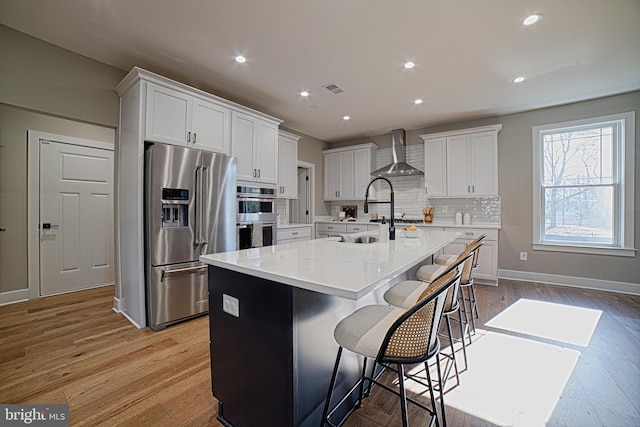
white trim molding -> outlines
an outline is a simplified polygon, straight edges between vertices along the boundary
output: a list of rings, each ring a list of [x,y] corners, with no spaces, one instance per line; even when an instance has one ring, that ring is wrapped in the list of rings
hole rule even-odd
[[[498,274],[499,279],[504,279],[517,280],[540,283],[552,285],[557,285],[604,291],[621,293],[635,295],[640,295],[640,283],[632,283],[568,276],[541,273],[499,269]]]
[[[0,306],[21,302],[29,300],[29,289],[22,289],[0,293]]]

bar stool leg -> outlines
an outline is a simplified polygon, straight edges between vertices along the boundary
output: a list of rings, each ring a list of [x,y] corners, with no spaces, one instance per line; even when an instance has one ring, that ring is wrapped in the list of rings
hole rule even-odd
[[[400,393],[400,401],[402,416],[402,423],[403,427],[408,427],[408,414],[406,398],[406,392],[404,384],[404,369],[402,364],[397,364],[398,379],[399,383]]]
[[[468,369],[468,363],[466,347],[465,333],[465,329],[469,327],[465,324],[463,327],[462,315],[460,310],[458,310],[458,319],[460,330],[461,342],[462,340],[463,353],[465,364],[465,369]]]
[[[449,314],[444,315],[446,321],[446,325],[447,329],[451,352],[451,356],[452,362],[454,366],[457,383],[459,386],[460,384],[459,371],[456,358],[453,338],[450,321]],[[448,374],[445,380],[445,384],[448,378]],[[449,370],[446,372],[450,372]]]
[[[337,355],[332,375],[330,382],[329,389],[325,403],[325,406],[323,411],[323,415],[320,427],[324,427],[326,424],[332,395],[335,385],[340,360],[343,348],[344,347],[340,346]]]

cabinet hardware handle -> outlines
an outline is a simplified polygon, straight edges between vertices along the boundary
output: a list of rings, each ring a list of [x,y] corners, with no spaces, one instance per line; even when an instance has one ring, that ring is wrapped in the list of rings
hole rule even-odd
[[[187,135],[187,142],[190,142],[191,138],[191,132],[188,132]]]
[[[261,173],[260,169],[257,169],[257,177],[260,178]]]
[[[297,232],[292,232],[292,235],[296,235],[299,233]]]
[[[470,185],[468,185],[468,193],[470,193],[471,192]]]
[[[472,185],[472,192],[475,193],[475,185]]]
[[[254,178],[257,177],[257,172],[256,171],[258,170],[254,169],[253,172],[253,176]]]
[[[196,144],[196,139],[197,135],[194,131],[193,136],[193,144]]]

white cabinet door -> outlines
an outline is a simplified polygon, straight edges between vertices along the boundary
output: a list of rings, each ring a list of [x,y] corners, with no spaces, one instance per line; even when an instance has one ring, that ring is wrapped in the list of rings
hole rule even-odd
[[[473,273],[474,279],[485,280],[493,282],[497,281],[497,271],[498,249],[498,242],[496,241],[485,239],[484,243],[480,248],[478,256],[478,268]]]
[[[226,154],[230,154],[230,109],[226,107],[194,97],[192,109],[192,141],[194,148]]]
[[[279,159],[278,164],[279,173],[277,197],[281,198],[298,199],[298,191],[297,186],[298,182],[297,171],[297,164],[298,140],[280,133],[279,140],[278,154]]]
[[[469,135],[461,135],[447,138],[446,160],[447,170],[447,194],[450,196],[466,196],[470,194],[469,171],[470,166],[468,144],[469,146]]]
[[[372,170],[372,157],[370,149],[356,149],[353,153],[353,160],[354,164],[353,168],[354,190],[354,195],[355,199],[364,199],[366,189],[372,178],[370,175]]]
[[[427,196],[447,196],[447,191],[446,186],[447,182],[446,173],[447,169],[446,164],[446,138],[439,138],[431,140],[425,140],[424,146],[425,156],[425,184]]]
[[[371,179],[370,174],[372,170],[377,148],[376,144],[368,143],[346,148],[332,149],[324,151],[324,200],[364,200],[365,192],[367,186]]]
[[[324,163],[323,186],[323,199],[328,201],[333,200],[338,200],[339,172],[339,153],[331,153],[329,154],[325,154],[323,159]]]
[[[249,115],[233,111],[232,116],[232,145],[231,150],[232,156],[237,157],[237,180],[277,185],[278,145],[277,135],[278,131],[277,126]]]
[[[339,158],[339,175],[338,198],[340,200],[353,200],[355,195],[354,186],[354,151],[345,151],[340,153]]]
[[[147,83],[145,140],[170,144],[186,146],[188,138],[190,134],[191,112],[191,97],[181,92],[151,83]]]
[[[277,126],[262,121],[255,118],[255,126],[254,157],[254,166],[257,171],[257,181],[266,184],[271,184],[276,185],[278,178],[278,130]]]
[[[496,139],[492,133],[482,133],[478,134],[471,134],[469,144],[469,158],[471,175],[470,179],[471,193],[476,196],[494,195],[498,195],[497,160],[497,146]]]
[[[232,143],[231,152],[237,159],[237,181],[254,181],[257,174],[254,167],[253,156],[253,145],[255,134],[254,122],[251,117],[237,112],[233,112],[232,117]]]

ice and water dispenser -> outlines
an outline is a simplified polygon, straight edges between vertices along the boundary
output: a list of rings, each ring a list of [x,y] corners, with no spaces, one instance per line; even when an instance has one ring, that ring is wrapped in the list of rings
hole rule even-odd
[[[183,189],[162,188],[162,227],[188,227],[189,190]]]

